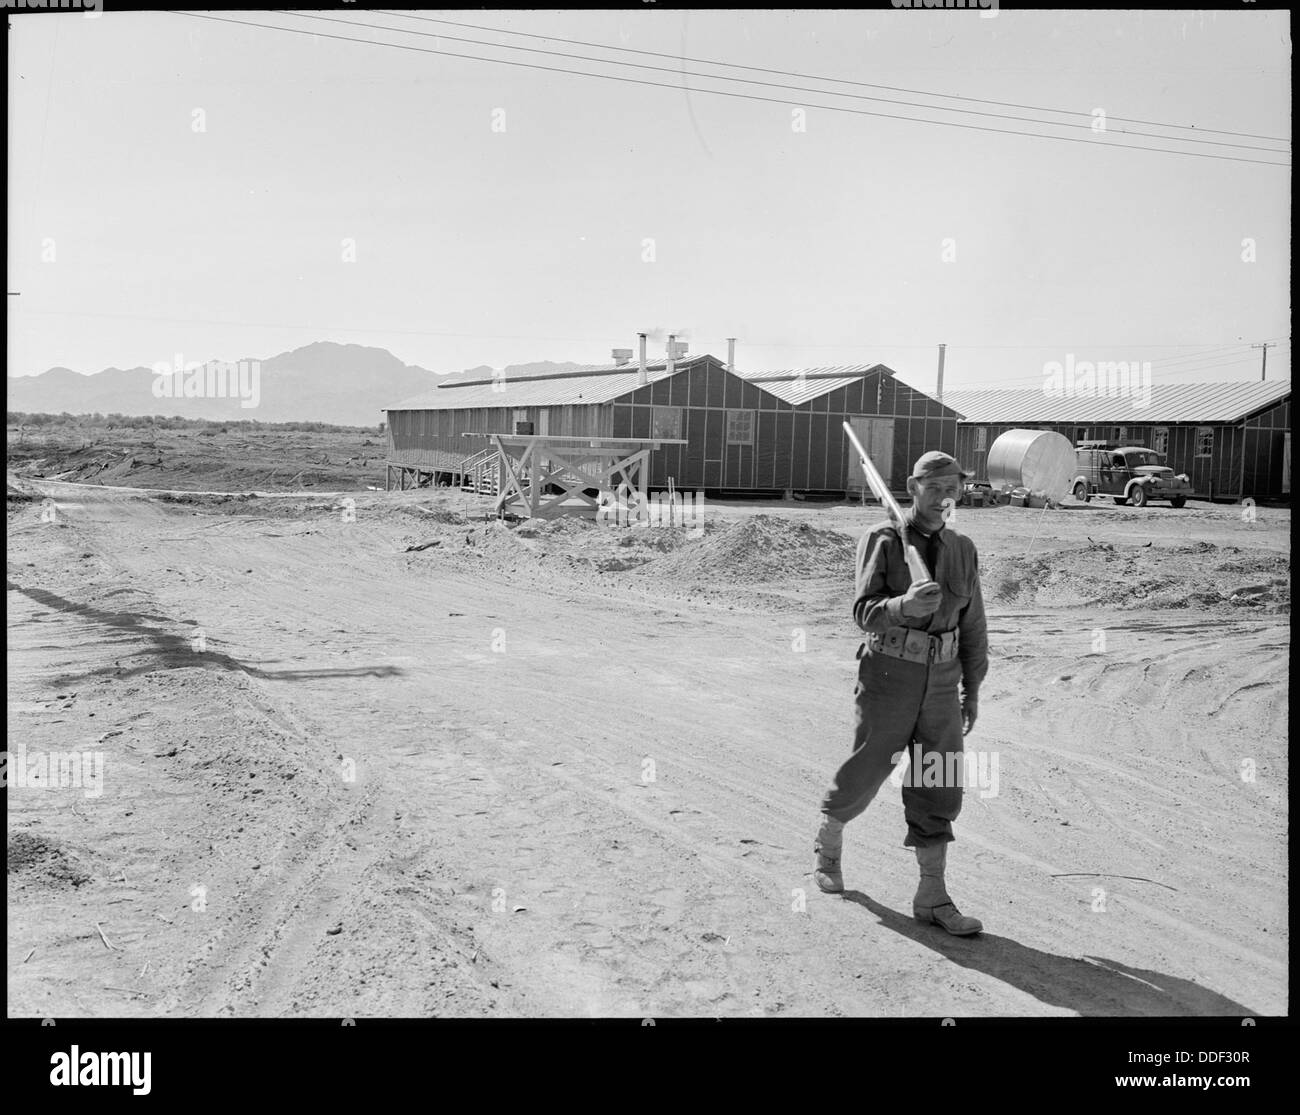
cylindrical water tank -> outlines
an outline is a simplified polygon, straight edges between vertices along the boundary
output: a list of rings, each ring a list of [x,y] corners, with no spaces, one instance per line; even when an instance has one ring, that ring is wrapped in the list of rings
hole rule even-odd
[[[989,481],[995,490],[1022,487],[1035,496],[1055,501],[1061,500],[1068,494],[1077,471],[1075,450],[1069,440],[1058,432],[1013,428],[997,438],[988,451],[986,468]]]

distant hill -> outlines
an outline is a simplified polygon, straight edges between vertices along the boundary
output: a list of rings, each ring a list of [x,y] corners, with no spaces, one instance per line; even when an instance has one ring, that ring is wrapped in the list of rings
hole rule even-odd
[[[384,348],[319,342],[260,361],[259,404],[255,407],[241,407],[239,398],[184,398],[156,397],[153,390],[156,376],[152,368],[110,369],[86,376],[61,366],[32,377],[7,377],[7,411],[83,414],[169,415],[216,420],[315,421],[363,427],[384,421],[383,408],[436,388],[440,383],[491,376],[493,369],[485,365],[451,375],[440,375],[419,366],[405,364]],[[509,378],[579,368],[579,364],[542,362],[507,367]]]

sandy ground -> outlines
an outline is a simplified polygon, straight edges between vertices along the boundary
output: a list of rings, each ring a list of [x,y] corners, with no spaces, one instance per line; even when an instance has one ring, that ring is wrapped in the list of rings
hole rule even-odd
[[[949,885],[962,910],[984,919],[984,935],[956,940],[909,918],[915,871],[894,786],[846,831],[846,895],[822,896],[810,876],[819,797],[850,746],[857,632],[850,618],[853,541],[880,513],[852,505],[743,503],[709,506],[706,532],[484,523],[458,492],[352,493],[349,499],[184,498],[36,480],[37,501],[8,504],[9,748],[102,753],[103,787],[14,786],[19,760],[10,755],[8,973],[11,1016],[891,1016],[1283,1014],[1287,1012],[1286,695],[1289,640],[1289,510],[1262,509],[1250,524],[1232,507],[962,510],[956,525],[979,544],[993,645],[980,722],[967,744],[998,764],[997,793],[968,789],[949,863]]]

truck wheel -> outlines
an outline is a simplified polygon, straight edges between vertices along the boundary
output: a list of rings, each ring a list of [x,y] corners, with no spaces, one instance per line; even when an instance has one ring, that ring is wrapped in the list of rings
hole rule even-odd
[[[1171,506],[1176,509],[1184,507],[1186,502],[1186,497],[1180,496],[1175,497],[1171,497]]]
[[[1089,499],[1087,485],[1083,482],[1079,482],[1074,487],[1073,492],[1073,496],[1076,501],[1088,503]]]
[[[1147,503],[1147,494],[1145,489],[1140,485],[1136,485],[1130,490],[1129,497],[1132,506],[1139,508],[1144,507]]]

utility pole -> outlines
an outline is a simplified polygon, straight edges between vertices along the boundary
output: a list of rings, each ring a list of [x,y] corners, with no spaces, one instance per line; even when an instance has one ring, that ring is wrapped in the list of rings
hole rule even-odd
[[[1261,344],[1252,344],[1251,347],[1262,349],[1261,383],[1266,380],[1266,371],[1267,349],[1270,347],[1275,347],[1276,342],[1265,342]]]
[[[944,368],[945,364],[946,344],[939,344],[939,349],[937,379],[936,396],[937,401],[942,402],[943,394]]]

